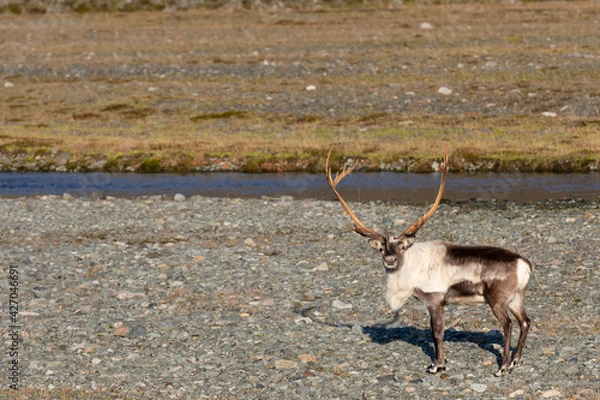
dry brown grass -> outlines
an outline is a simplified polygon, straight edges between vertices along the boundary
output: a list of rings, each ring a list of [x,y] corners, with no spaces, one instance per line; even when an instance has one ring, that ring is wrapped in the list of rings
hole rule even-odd
[[[329,145],[336,142],[345,154],[364,157],[375,164],[405,156],[428,160],[437,157],[446,142],[457,158],[489,159],[507,163],[521,159],[550,169],[554,162],[566,159],[597,160],[600,153],[598,89],[600,70],[596,66],[600,41],[597,34],[599,6],[589,2],[504,4],[412,5],[393,10],[257,11],[215,11],[66,14],[39,16],[0,15],[0,52],[6,70],[26,71],[3,77],[15,87],[0,87],[0,114],[5,122],[0,133],[0,150],[9,153],[23,152],[33,155],[56,150],[68,151],[75,160],[91,155],[110,159],[139,155],[161,159],[165,165],[207,163],[216,158],[290,159],[309,160],[304,165],[315,165]],[[436,93],[440,86],[452,87],[458,96],[443,97]],[[486,62],[515,66],[511,68],[485,68]],[[422,21],[433,23],[434,30],[418,29]],[[541,117],[543,111],[558,112],[557,118]],[[299,63],[312,74],[294,73]],[[314,93],[303,90],[308,83],[318,86]]]

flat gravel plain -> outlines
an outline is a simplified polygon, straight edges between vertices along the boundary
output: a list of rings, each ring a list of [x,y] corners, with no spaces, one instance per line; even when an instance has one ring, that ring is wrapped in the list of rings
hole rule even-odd
[[[384,273],[379,257],[360,236],[347,230],[348,219],[337,202],[283,198],[244,199],[190,198],[74,198],[68,196],[0,199],[0,256],[4,276],[0,281],[0,297],[3,325],[8,325],[9,265],[18,270],[20,395],[43,398],[202,399],[380,399],[385,398],[598,399],[600,391],[600,202],[569,201],[531,205],[482,203],[443,204],[421,231],[417,240],[443,239],[456,243],[498,245],[518,252],[532,261],[536,268],[528,289],[527,308],[534,323],[524,353],[524,364],[502,379],[493,377],[498,368],[502,341],[499,325],[487,307],[447,307],[445,344],[449,370],[435,376],[424,372],[434,354],[425,306],[411,299],[396,316],[389,312],[383,298]],[[427,206],[374,203],[351,204],[362,220],[371,226],[397,233],[427,210]],[[3,374],[0,398],[11,397],[8,378]],[[6,348],[11,345],[9,334],[3,336]]]

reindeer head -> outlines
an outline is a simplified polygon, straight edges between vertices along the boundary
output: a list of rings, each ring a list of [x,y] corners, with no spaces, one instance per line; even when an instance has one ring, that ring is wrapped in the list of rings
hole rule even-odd
[[[383,241],[378,239],[369,239],[369,245],[382,254],[383,265],[386,271],[392,272],[398,269],[402,263],[403,255],[406,250],[414,243],[414,237],[397,237],[399,238],[389,237],[387,234]]]
[[[444,168],[441,182],[437,197],[434,203],[428,212],[404,230],[404,232],[396,237],[390,237],[386,229],[384,235],[368,227],[361,222],[348,205],[336,189],[337,184],[354,170],[357,165],[357,161],[348,170],[345,165],[342,170],[333,178],[329,164],[332,148],[332,146],[329,151],[325,166],[328,185],[336,196],[344,209],[354,222],[350,229],[369,239],[369,244],[375,249],[381,252],[385,269],[391,272],[396,270],[400,267],[404,252],[414,243],[416,233],[433,214],[439,205],[442,195],[449,166],[447,150],[444,155]]]

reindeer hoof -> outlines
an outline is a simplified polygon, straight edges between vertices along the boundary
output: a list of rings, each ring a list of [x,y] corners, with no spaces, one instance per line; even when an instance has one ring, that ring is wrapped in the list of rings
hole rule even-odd
[[[513,368],[521,364],[521,360],[514,360],[507,366],[502,366],[499,371],[494,375],[498,377],[502,376],[507,375],[511,372]]]
[[[446,370],[446,366],[445,365],[441,365],[431,364],[426,370],[426,372],[432,374],[436,374],[437,372]]]
[[[509,367],[509,370],[512,370],[513,368],[522,364],[522,361],[519,359],[515,359],[514,361],[513,359]]]

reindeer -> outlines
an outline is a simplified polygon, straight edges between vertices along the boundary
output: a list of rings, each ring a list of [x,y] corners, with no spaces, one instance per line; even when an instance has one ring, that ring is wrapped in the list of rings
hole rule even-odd
[[[503,327],[504,341],[502,364],[495,376],[507,375],[520,362],[530,323],[524,307],[524,295],[533,267],[528,260],[513,252],[502,248],[485,246],[464,246],[452,244],[440,240],[415,243],[415,235],[438,208],[442,195],[449,166],[447,150],[444,155],[444,167],[437,198],[427,213],[417,220],[396,237],[390,237],[387,231],[383,235],[363,224],[346,203],[336,188],[339,182],[355,169],[357,162],[347,170],[346,166],[333,178],[329,164],[332,148],[330,148],[325,166],[328,185],[354,223],[349,229],[369,239],[370,246],[381,253],[386,276],[385,300],[393,312],[397,312],[409,297],[413,296],[424,303],[430,315],[431,330],[435,351],[435,359],[426,371],[433,374],[446,369],[443,345],[444,333],[444,306],[448,304],[488,304]],[[510,348],[512,324],[508,309],[513,314],[520,326],[520,333],[516,349],[511,359]]]

